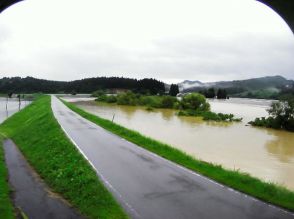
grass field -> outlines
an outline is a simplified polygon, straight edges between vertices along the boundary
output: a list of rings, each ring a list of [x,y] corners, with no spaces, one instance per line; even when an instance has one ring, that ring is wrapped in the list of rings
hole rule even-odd
[[[290,191],[283,187],[270,183],[264,182],[257,178],[253,177],[248,174],[237,171],[227,170],[218,165],[211,164],[204,161],[198,160],[171,146],[160,142],[145,136],[135,131],[131,130],[89,113],[79,108],[73,104],[63,101],[69,108],[79,114],[83,117],[111,132],[146,149],[155,153],[162,157],[174,162],[223,184],[264,201],[277,205],[290,210],[294,212],[294,192]]]
[[[51,109],[51,100],[50,96],[42,96],[23,110],[9,118],[0,126],[0,131],[13,140],[18,146],[29,162],[50,187],[54,191],[60,194],[84,215],[90,218],[122,219],[127,217],[120,205],[116,201],[111,194],[100,181],[95,172],[75,147],[65,135],[55,118]],[[3,199],[8,216],[10,206],[7,202],[6,197],[0,198],[1,202]],[[6,176],[6,172],[3,173],[3,168],[1,162],[1,176]],[[6,186],[1,180],[0,189],[3,190],[2,185]],[[4,194],[7,193],[7,187],[4,187]],[[0,203],[0,208],[2,208],[2,203]]]
[[[10,189],[8,181],[8,175],[5,163],[4,156],[4,152],[2,142],[3,144],[3,137],[0,133],[0,218],[7,219],[13,219],[15,218],[13,204],[12,205],[12,201],[10,198]]]

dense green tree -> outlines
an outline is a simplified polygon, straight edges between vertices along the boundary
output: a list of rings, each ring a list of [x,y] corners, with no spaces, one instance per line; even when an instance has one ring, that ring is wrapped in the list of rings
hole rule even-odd
[[[139,80],[138,83],[137,91],[140,92],[142,91],[146,93],[146,92],[152,95],[160,94],[165,92],[165,87],[164,83],[159,81],[155,79],[141,79],[143,80]]]
[[[219,88],[217,92],[217,99],[226,99],[227,97],[227,93],[225,89],[223,89]]]
[[[171,84],[169,92],[169,95],[174,96],[176,96],[179,92],[179,88],[177,84]]]
[[[205,98],[215,98],[216,93],[215,95],[215,89],[213,88],[209,88],[207,91],[205,96],[207,97]]]
[[[294,131],[294,99],[290,97],[290,99],[280,101],[272,103],[272,104],[269,110],[268,108],[269,117],[267,118],[261,117],[263,118],[257,118],[253,121],[249,123],[256,126],[263,126],[278,129],[283,129],[291,131]]]
[[[274,102],[271,106],[271,107],[268,111],[270,116],[275,120],[275,124],[279,124],[280,128],[286,129],[289,130],[294,131],[294,99],[289,99],[284,101]]]
[[[205,96],[201,95],[203,94],[195,93],[190,93],[192,94],[188,94],[183,97],[180,103],[181,104],[181,108],[185,110],[190,110],[205,111],[209,111],[210,109],[210,105],[206,100]]]
[[[172,96],[163,96],[161,100],[161,107],[164,108],[174,108],[175,103],[177,102],[177,98],[176,98]]]
[[[137,105],[137,99],[136,94],[130,91],[122,93],[121,93],[117,95],[117,103],[121,105]]]
[[[91,96],[94,97],[99,97],[106,94],[106,91],[105,91],[101,89],[98,90],[93,92]]]

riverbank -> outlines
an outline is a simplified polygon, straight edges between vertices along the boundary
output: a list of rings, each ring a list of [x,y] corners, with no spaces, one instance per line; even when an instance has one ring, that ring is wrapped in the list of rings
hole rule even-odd
[[[96,173],[75,147],[65,135],[61,128],[55,119],[51,109],[50,100],[50,96],[42,96],[26,108],[20,112],[7,119],[0,127],[0,132],[4,133],[7,137],[12,138],[30,163],[51,189],[60,194],[84,215],[90,218],[128,218],[122,209],[109,192],[99,180]]]
[[[226,170],[220,166],[198,160],[169,145],[165,144],[144,136],[135,131],[127,129],[108,120],[100,118],[84,111],[72,104],[63,101],[68,107],[85,118],[110,131],[136,144],[165,158],[201,174],[230,187],[258,198],[260,199],[291,210],[294,210],[294,193],[280,186],[271,183],[267,183],[262,181],[247,174],[237,171]]]
[[[0,132],[0,218],[11,219],[15,219],[14,209],[10,195],[11,193],[11,189],[8,182],[8,172],[5,163],[4,151],[3,146],[3,137]]]

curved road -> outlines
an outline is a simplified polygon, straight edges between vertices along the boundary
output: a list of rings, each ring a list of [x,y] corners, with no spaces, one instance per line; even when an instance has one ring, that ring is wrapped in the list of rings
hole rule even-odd
[[[273,206],[267,204],[231,189],[177,165],[139,147],[105,130],[80,116],[69,109],[59,100],[54,96],[52,96],[52,108],[56,118],[68,136],[93,167],[96,171],[99,177],[122,205],[131,218],[160,219],[173,219],[196,218],[206,219],[217,218],[234,218],[243,219],[248,218],[253,219],[274,218],[278,219],[290,218],[294,218],[294,214]]]

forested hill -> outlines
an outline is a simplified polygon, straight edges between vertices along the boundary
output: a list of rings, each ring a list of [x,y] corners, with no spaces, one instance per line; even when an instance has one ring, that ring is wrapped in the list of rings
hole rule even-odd
[[[294,82],[293,80],[288,80],[281,76],[266,76],[268,77],[253,78],[245,80],[223,81],[213,82],[203,83],[199,81],[189,81],[187,80],[183,82],[178,84],[179,87],[186,92],[196,91],[202,88],[208,88],[210,87],[228,89],[236,88],[246,90],[266,89],[267,88],[281,88],[287,86],[291,86]]]
[[[182,92],[204,92],[212,88],[216,90],[221,89],[225,89],[227,94],[232,97],[260,98],[265,99],[276,99],[285,94],[289,93],[293,93],[294,89],[294,80],[288,80],[281,76],[268,76],[266,77],[255,78],[244,80],[224,81],[203,83],[199,81],[190,81],[186,80],[178,84],[179,87]]]
[[[9,78],[5,77],[5,78],[0,79],[0,93],[34,93],[38,92],[49,93],[91,93],[97,90],[104,89],[126,89],[141,92],[148,92],[152,94],[161,93],[165,93],[165,88],[164,83],[154,79],[144,79],[140,80],[127,78],[117,77],[104,77],[90,78],[79,80],[72,81],[68,82],[62,81],[55,81],[39,79],[31,77],[22,78],[20,77],[15,77]]]

